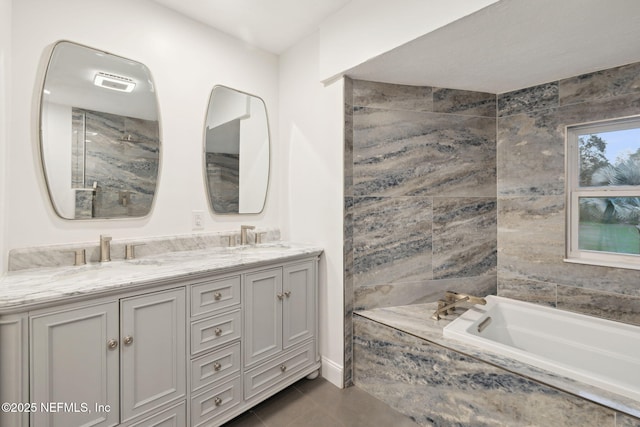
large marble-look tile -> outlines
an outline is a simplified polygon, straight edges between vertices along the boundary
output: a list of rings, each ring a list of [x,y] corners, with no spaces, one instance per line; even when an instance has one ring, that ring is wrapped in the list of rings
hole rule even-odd
[[[499,196],[520,195],[564,195],[565,165],[565,146],[563,134],[564,130],[558,120],[554,110],[544,110],[531,113],[514,115],[498,119],[497,144],[497,191]]]
[[[365,108],[355,108],[354,117],[354,195],[377,195],[381,196],[402,195],[490,196],[495,196],[495,147],[496,119],[470,116],[455,116],[439,113],[421,113],[398,111],[388,111]]]
[[[355,340],[354,349],[356,385],[410,417],[423,426],[510,426],[614,426],[615,418],[614,412],[579,398],[461,354],[429,343],[413,336],[357,316],[354,320],[355,326]]]
[[[444,298],[445,291],[452,291],[480,296],[485,296],[491,294],[496,294],[496,274],[474,277],[467,277],[392,284],[385,284],[370,286],[363,286],[356,289],[353,305],[355,310],[364,310],[379,307],[389,307],[432,302]]]
[[[431,262],[432,245],[431,240],[432,215],[431,211],[432,203],[431,198],[415,197],[355,197],[354,202],[353,234],[354,261],[354,287],[432,279]]]
[[[433,227],[433,269],[434,279],[456,278],[496,274],[497,261],[496,232],[497,203],[495,198],[467,198],[435,197],[434,202]]]
[[[498,270],[499,282],[518,280],[544,282],[549,282],[559,274],[564,266],[562,262],[565,250],[564,243],[565,230],[564,203],[564,196],[545,196],[543,197],[525,197],[503,198],[499,200],[498,209]]]
[[[558,93],[559,91],[557,82],[552,82],[543,84],[506,93],[499,94],[497,98],[498,104],[498,117],[505,117],[511,115],[535,111],[543,109],[547,109],[558,105]]]
[[[576,103],[582,103],[608,97],[636,92],[640,92],[640,62],[627,65],[577,76],[565,79],[559,81],[559,97],[560,105],[564,105]]]
[[[572,286],[559,285],[557,289],[557,305],[560,309],[582,313],[605,318],[612,320],[640,325],[640,297],[636,297],[586,289]]]
[[[388,110],[420,111],[429,112],[433,111],[432,87],[402,85],[358,80],[353,80],[353,105],[357,107],[364,107]]]
[[[518,279],[509,279],[501,275],[498,280],[497,287],[497,295],[508,298],[534,303],[547,306],[556,307],[557,296],[557,285],[551,283],[539,282],[534,280]]]
[[[433,88],[433,111],[440,113],[448,113],[488,117],[492,118],[496,118],[496,106],[497,102],[495,94],[479,92],[441,88]]]

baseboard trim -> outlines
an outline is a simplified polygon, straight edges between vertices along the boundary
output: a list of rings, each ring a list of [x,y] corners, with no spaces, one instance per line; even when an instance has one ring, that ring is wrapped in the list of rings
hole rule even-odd
[[[343,377],[343,366],[340,365],[329,359],[322,357],[322,367],[321,371],[322,377],[326,379],[330,382],[336,386],[340,388],[344,388]]]

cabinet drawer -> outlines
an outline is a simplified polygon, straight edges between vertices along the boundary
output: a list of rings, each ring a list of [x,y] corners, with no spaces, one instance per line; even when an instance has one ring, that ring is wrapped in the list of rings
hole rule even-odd
[[[191,379],[192,391],[195,392],[215,382],[221,382],[225,379],[240,372],[240,342],[231,346],[223,348],[212,353],[195,359],[191,363]]]
[[[138,422],[128,425],[128,427],[181,427],[186,425],[186,404],[184,400],[178,405],[170,408],[158,414]]]
[[[210,422],[217,416],[226,412],[239,405],[242,400],[242,383],[239,376],[226,383],[191,398],[191,427],[198,427]]]
[[[248,399],[277,383],[294,375],[302,370],[314,362],[315,344],[313,340],[302,347],[284,354],[278,357],[274,360],[245,373],[244,376],[244,391],[245,399]]]
[[[241,330],[241,314],[240,309],[232,312],[204,319],[191,324],[191,353],[194,354],[204,351],[240,338]]]
[[[214,312],[240,303],[240,276],[236,276],[227,278],[198,284],[191,286],[191,316],[193,317]]]

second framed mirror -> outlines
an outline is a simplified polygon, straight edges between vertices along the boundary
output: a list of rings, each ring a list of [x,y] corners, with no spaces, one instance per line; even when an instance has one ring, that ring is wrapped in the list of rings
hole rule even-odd
[[[211,208],[216,214],[251,214],[260,213],[264,207],[268,188],[270,163],[270,134],[266,107],[264,101],[256,96],[223,86],[215,86],[211,94],[206,117],[204,135],[204,172],[208,196]]]

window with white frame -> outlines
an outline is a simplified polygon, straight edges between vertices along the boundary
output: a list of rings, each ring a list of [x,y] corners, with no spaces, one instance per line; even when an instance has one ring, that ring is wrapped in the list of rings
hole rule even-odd
[[[572,262],[640,269],[640,116],[567,127],[567,261]]]

